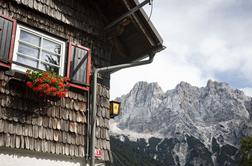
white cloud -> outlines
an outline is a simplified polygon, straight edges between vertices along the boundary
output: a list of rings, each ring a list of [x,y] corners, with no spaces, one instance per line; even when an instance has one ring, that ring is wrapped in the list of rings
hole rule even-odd
[[[250,87],[246,88],[242,88],[241,90],[246,94],[244,95],[251,96],[252,98],[252,88]]]
[[[145,66],[136,67],[122,70],[112,74],[111,79],[111,97],[112,99],[116,97],[120,96],[129,92],[135,83],[139,81],[156,82],[161,86],[163,90],[173,89],[179,82],[184,81],[189,82],[193,85],[198,86],[204,86],[209,78],[214,78],[209,75],[204,75],[200,69],[183,61],[184,60],[177,59],[170,54],[171,58],[167,56],[166,52],[156,55],[153,63]]]
[[[215,78],[220,73],[227,73],[236,72],[241,75],[241,81],[246,80],[252,88],[252,78],[250,73],[252,70],[252,35],[251,31],[252,23],[252,1],[222,0],[213,0],[209,1],[201,0],[195,0],[191,1],[185,0],[160,0],[154,2],[154,11],[151,19],[163,38],[164,44],[168,49],[156,55],[154,62],[150,65],[130,69],[126,69],[112,75],[111,84],[111,97],[119,96],[128,92],[137,81],[158,82],[164,90],[173,88],[181,81],[186,81],[194,85],[203,86],[206,84],[206,80],[213,79],[225,82],[225,78]],[[150,8],[146,6],[147,14]],[[237,88],[245,88],[243,87],[234,87]],[[234,81],[239,83],[239,80]]]

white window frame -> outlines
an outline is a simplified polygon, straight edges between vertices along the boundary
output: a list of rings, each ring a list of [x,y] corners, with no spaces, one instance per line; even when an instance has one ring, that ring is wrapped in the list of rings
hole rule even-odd
[[[13,56],[12,60],[13,62],[17,61],[18,63],[17,59],[18,55],[17,56],[18,51],[18,47],[20,42],[20,34],[21,30],[25,31],[41,38],[42,38],[42,42],[44,38],[45,39],[56,43],[61,45],[61,50],[59,68],[59,75],[63,76],[64,74],[65,53],[65,42],[61,40],[55,38],[45,34],[37,31],[33,29],[31,29],[21,25],[17,25],[16,30],[15,42],[14,47]],[[22,72],[26,72],[26,70],[30,68],[28,68],[18,65],[14,63],[12,63],[12,67],[10,67],[14,70],[17,70]],[[39,63],[43,62],[41,59],[43,47],[42,49],[42,44],[41,43],[39,47],[38,46],[39,52],[39,60],[38,58]]]

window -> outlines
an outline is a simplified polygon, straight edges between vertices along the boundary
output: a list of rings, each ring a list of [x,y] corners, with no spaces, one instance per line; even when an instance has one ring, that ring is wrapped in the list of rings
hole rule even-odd
[[[67,57],[65,57],[65,42],[56,38],[30,28],[21,25],[17,25],[15,20],[10,19],[0,15],[0,66],[9,68],[23,72],[26,72],[27,69],[38,70],[42,70],[46,71],[50,70],[55,72],[64,77],[64,72],[66,71],[67,76],[70,80],[70,86],[83,90],[89,90],[90,80],[90,72],[91,56],[90,49],[82,46],[69,43]],[[65,64],[65,59],[67,60],[67,64]]]
[[[9,69],[10,65],[11,59],[13,51],[13,46],[15,35],[15,33],[16,21],[6,17],[2,16],[0,16],[0,66],[4,67],[8,67]]]
[[[15,45],[14,48],[13,60],[12,69],[20,70],[24,72],[28,69],[38,69],[46,71],[50,70],[55,72],[59,74],[59,75],[63,75],[64,69],[65,42],[44,34],[20,25],[17,25]]]
[[[90,71],[90,64],[91,60],[90,53],[90,49],[83,47],[84,46],[75,45],[71,43],[69,44],[68,63],[67,76],[70,80],[71,82],[70,86],[85,90],[89,90],[89,87],[87,87],[90,83],[89,77]]]

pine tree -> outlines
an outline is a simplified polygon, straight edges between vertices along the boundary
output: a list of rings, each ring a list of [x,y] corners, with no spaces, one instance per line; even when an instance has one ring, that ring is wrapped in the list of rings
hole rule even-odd
[[[241,149],[240,147],[241,155],[241,159],[240,166],[251,166],[252,164],[252,136],[248,136],[241,139]]]

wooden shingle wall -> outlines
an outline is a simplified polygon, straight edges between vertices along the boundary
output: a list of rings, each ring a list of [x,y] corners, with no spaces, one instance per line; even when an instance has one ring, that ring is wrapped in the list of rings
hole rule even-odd
[[[37,99],[31,92],[19,90],[24,88],[17,87],[20,84],[12,83],[12,78],[0,71],[0,146],[14,148],[18,148],[42,152],[79,157],[85,157],[85,152],[87,133],[87,119],[86,102],[87,104],[86,92],[81,93],[77,93],[70,91],[66,97],[58,101],[52,101]],[[0,10],[0,14],[15,19],[20,24],[24,24],[36,29],[63,39],[92,49],[92,68],[106,66],[110,65],[110,55],[111,47],[109,43],[102,35],[102,30],[104,26],[103,16],[101,16],[91,1],[79,0],[12,0],[10,1],[1,1]],[[97,140],[96,148],[102,149],[102,157],[98,159],[107,161],[110,160],[109,125],[109,88],[105,82],[109,82],[109,76],[106,80],[102,80],[98,88],[98,97],[97,128],[96,136]]]
[[[18,23],[23,24],[27,24],[32,28],[36,28],[43,31],[61,38],[65,39],[66,42],[73,42],[84,46],[92,49],[92,61],[93,65],[98,66],[107,66],[110,64],[110,60],[111,46],[107,40],[103,35],[103,26],[104,28],[103,20],[98,11],[90,7],[89,3],[84,0],[72,0],[68,1],[58,0],[14,0],[10,1],[1,1],[0,10],[0,14],[18,20]],[[60,13],[62,18],[67,15],[69,21],[63,19],[57,19],[56,12],[51,12],[57,9]],[[77,10],[68,5],[69,2],[73,2],[74,7],[79,8]],[[65,8],[71,8],[72,10],[68,9],[67,14]],[[44,9],[41,12],[40,8]],[[59,6],[61,7],[57,7],[56,4]],[[71,15],[70,11],[73,13]]]
[[[42,152],[79,157],[85,157],[85,150],[87,134],[87,113],[86,109],[87,101],[86,93],[82,94],[69,91],[66,97],[59,100],[52,100],[49,98],[41,98],[25,87],[24,82],[17,81],[11,77],[6,76],[3,72],[0,72],[0,146],[14,148],[18,148]],[[98,90],[99,94],[98,96],[97,129],[96,135],[97,141],[96,148],[102,150],[102,157],[98,159],[109,161],[110,159],[109,124],[109,99],[109,92],[106,87],[99,85]]]
[[[110,104],[109,103],[109,90],[106,88],[100,85],[98,85],[97,94],[98,92],[97,101],[97,120],[96,127],[97,125],[96,132],[96,139],[97,139],[95,147],[102,150],[102,157],[100,157],[105,159],[105,161],[111,160],[112,153],[111,155],[110,150],[110,146],[109,127],[109,118],[110,120],[109,108]]]
[[[25,149],[41,152],[46,152],[56,154],[60,154],[79,157],[83,157],[85,153],[84,153],[86,129],[86,102],[87,100],[86,95],[77,94],[70,91],[68,92],[67,97],[59,100],[52,100],[45,98],[41,98],[25,87],[23,82],[19,82],[15,80],[11,80],[11,77],[6,76],[3,72],[0,72],[0,146]]]

